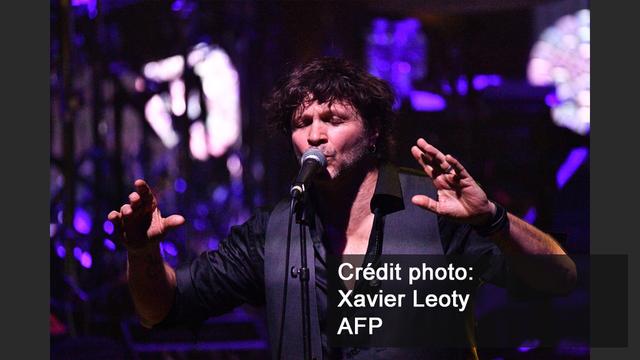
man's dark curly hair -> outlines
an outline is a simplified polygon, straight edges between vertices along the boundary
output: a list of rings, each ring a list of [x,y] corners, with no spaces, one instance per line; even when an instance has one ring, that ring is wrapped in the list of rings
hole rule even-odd
[[[305,103],[309,100],[310,96],[320,104],[338,101],[345,101],[351,104],[362,118],[366,129],[370,131],[377,131],[379,135],[376,144],[376,153],[379,159],[388,158],[392,143],[391,128],[395,114],[392,108],[395,100],[394,92],[388,83],[371,75],[367,72],[344,59],[324,57],[296,67],[290,74],[280,81],[263,105],[266,112],[267,126],[272,130],[283,132],[290,137],[292,118],[300,105],[310,105]]]

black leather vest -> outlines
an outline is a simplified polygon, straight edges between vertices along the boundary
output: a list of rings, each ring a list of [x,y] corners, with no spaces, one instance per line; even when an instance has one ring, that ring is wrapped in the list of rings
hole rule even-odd
[[[275,207],[269,219],[265,242],[265,276],[267,320],[272,357],[276,358],[284,285],[285,271],[289,277],[287,292],[287,305],[284,329],[282,359],[303,359],[303,349],[301,323],[300,281],[296,278],[292,278],[289,270],[285,268],[286,237],[288,224],[289,201],[283,200]],[[444,255],[436,215],[412,204],[411,197],[420,193],[437,199],[437,194],[430,179],[423,177],[403,173],[399,173],[404,208],[400,210],[384,215],[384,225],[381,254],[408,255]],[[307,228],[307,253],[309,272],[309,294],[311,314],[311,334],[312,344],[311,348],[312,358],[323,359],[315,282],[314,248],[311,242],[311,234]],[[298,225],[294,223],[291,242],[289,268],[300,265],[300,245]]]

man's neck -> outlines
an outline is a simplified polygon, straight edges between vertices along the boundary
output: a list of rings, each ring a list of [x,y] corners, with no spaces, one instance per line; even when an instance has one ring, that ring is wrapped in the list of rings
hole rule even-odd
[[[347,173],[342,175],[340,179],[335,179],[330,182],[316,184],[316,202],[319,214],[324,224],[331,226],[345,232],[347,236],[350,229],[356,229],[362,221],[371,215],[370,204],[373,195],[375,191],[378,175],[378,168],[376,162],[372,160],[364,163],[358,168],[352,169]]]

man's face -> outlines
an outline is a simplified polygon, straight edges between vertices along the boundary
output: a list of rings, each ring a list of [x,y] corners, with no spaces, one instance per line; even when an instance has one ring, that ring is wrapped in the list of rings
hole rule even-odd
[[[374,139],[366,131],[363,120],[356,110],[347,102],[334,101],[330,107],[328,103],[320,104],[315,101],[300,106],[294,114],[291,127],[292,131],[291,135],[295,153],[298,159],[308,149],[314,147],[320,149],[327,159],[327,171],[330,179],[336,179],[346,170],[355,166],[367,153],[370,146],[374,143]]]

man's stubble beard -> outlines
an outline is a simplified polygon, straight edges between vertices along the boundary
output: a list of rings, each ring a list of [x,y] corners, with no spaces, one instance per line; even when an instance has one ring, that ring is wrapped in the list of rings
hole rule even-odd
[[[372,160],[368,148],[366,138],[362,138],[358,143],[362,145],[355,147],[352,152],[344,155],[342,166],[338,168],[334,168],[334,174],[330,173],[328,169],[325,170],[323,175],[318,178],[319,182],[324,185],[335,184],[337,185],[349,179],[349,176],[358,172],[369,164]],[[323,151],[322,147],[319,148]],[[336,159],[334,157],[330,159]]]

